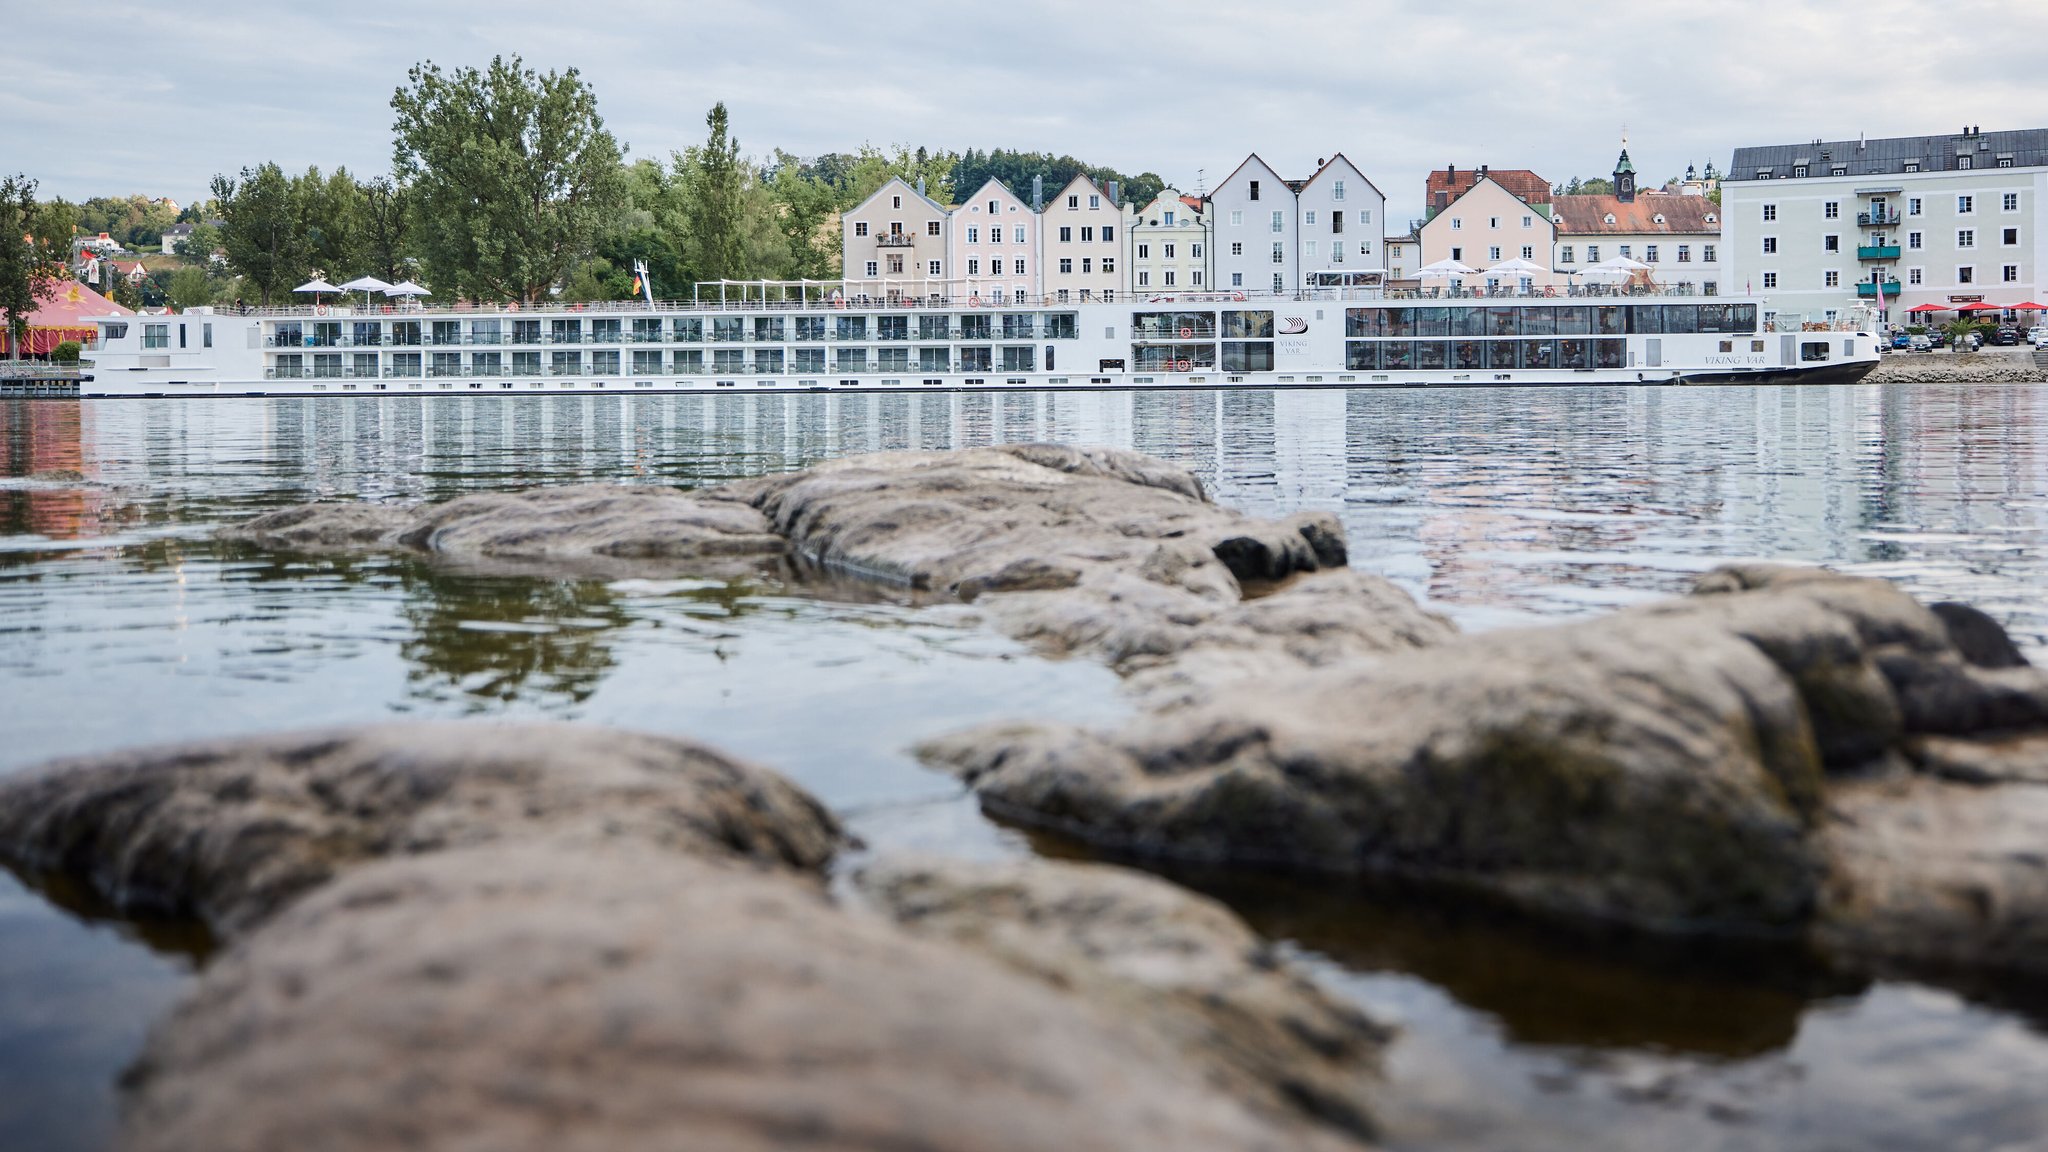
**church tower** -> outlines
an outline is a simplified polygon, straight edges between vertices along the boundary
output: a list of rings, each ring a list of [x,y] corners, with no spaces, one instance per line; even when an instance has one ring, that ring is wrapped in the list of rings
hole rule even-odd
[[[1636,193],[1636,174],[1627,152],[1625,141],[1613,175],[1613,184],[1615,195],[1620,203],[1632,203]]]

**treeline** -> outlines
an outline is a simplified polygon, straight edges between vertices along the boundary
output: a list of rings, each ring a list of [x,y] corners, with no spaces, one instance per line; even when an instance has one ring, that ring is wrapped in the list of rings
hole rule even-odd
[[[762,157],[745,155],[721,103],[709,110],[704,143],[657,159],[627,160],[625,147],[604,126],[592,91],[575,70],[539,74],[514,59],[495,58],[488,67],[444,70],[430,62],[415,66],[393,96],[393,161],[390,175],[362,178],[344,168],[288,173],[272,162],[214,178],[210,200],[175,213],[142,197],[99,199],[61,209],[82,232],[106,231],[126,244],[148,247],[179,219],[196,222],[193,238],[181,251],[197,263],[162,279],[169,303],[283,302],[297,284],[318,275],[337,283],[363,275],[423,281],[439,298],[484,301],[621,298],[635,294],[634,266],[644,263],[659,295],[684,297],[693,283],[720,280],[832,279],[841,275],[837,216],[898,175],[943,203],[972,193],[993,176],[1028,198],[1033,177],[1043,177],[1048,197],[1079,172],[1121,184],[1125,200],[1147,200],[1164,186],[1157,174],[1126,175],[1067,156],[1005,150],[949,152],[902,146],[802,158],[777,149]]]

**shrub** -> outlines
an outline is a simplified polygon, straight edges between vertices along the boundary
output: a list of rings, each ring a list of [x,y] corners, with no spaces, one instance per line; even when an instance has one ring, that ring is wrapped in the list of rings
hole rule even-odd
[[[79,362],[82,348],[80,342],[67,340],[56,345],[49,355],[52,362],[62,364],[75,364]]]

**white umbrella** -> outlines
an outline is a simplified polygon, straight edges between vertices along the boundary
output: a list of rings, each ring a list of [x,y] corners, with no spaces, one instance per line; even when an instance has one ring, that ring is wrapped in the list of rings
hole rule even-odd
[[[1649,270],[1652,266],[1625,256],[1616,256],[1597,264],[1589,266],[1589,270],[1594,269],[1604,269],[1629,273]]]
[[[1454,259],[1445,259],[1419,268],[1416,275],[1420,278],[1443,278],[1477,274],[1477,270]]]
[[[372,292],[383,292],[392,286],[388,283],[372,276],[364,276],[338,286],[343,291],[360,291],[365,294],[364,307],[368,307],[368,295]]]
[[[384,294],[388,297],[423,297],[431,295],[430,290],[410,280],[405,280],[396,285],[384,287]]]
[[[342,290],[322,279],[317,278],[293,289],[293,293],[311,293],[316,294],[335,293]]]
[[[1603,263],[1575,270],[1568,270],[1566,274],[1584,276],[1596,279],[1626,279],[1634,274],[1628,270]]]
[[[1530,261],[1517,257],[1502,262],[1486,269],[1483,274],[1490,276],[1513,277],[1532,276],[1544,273],[1546,269]]]

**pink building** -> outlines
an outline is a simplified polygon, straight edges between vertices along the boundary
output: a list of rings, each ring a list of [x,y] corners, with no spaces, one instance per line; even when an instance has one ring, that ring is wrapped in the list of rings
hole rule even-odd
[[[1039,263],[1039,214],[1001,182],[992,179],[950,211],[951,263],[955,276],[964,283],[966,295],[994,302],[1041,296],[1043,280]]]

